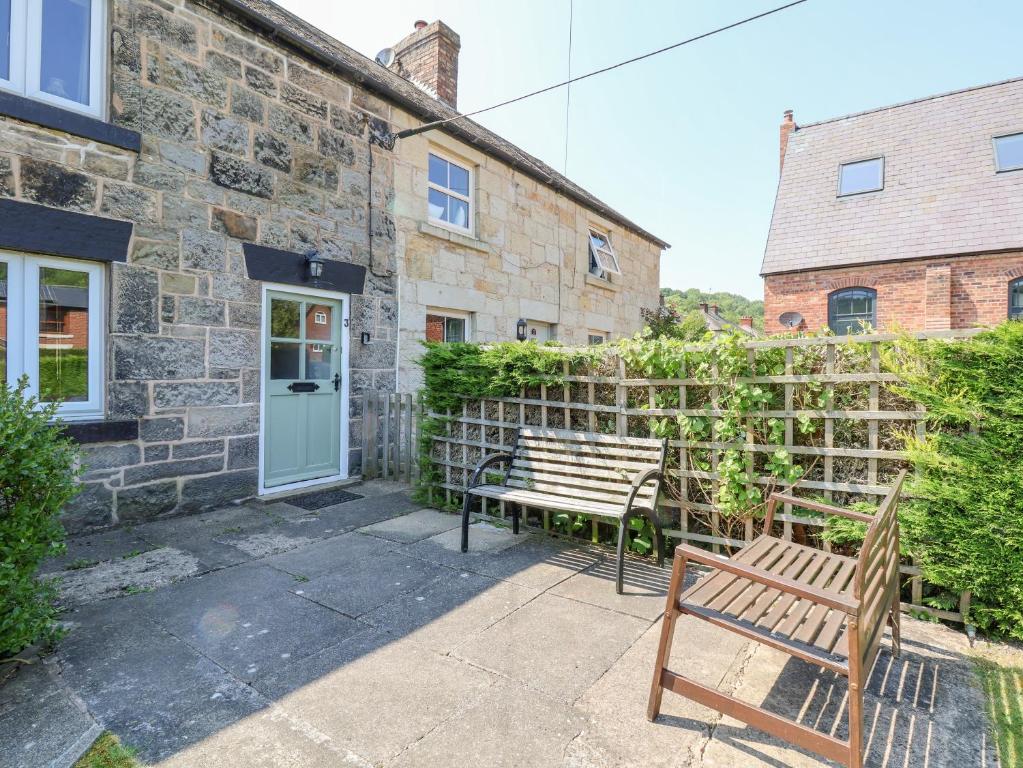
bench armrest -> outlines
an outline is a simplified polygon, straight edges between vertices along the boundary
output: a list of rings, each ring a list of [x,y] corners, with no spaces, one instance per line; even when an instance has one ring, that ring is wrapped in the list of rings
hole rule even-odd
[[[485,470],[490,466],[503,462],[511,462],[512,458],[511,454],[505,453],[497,453],[484,457],[476,467],[470,479],[467,489],[474,487],[479,484],[479,480]]]
[[[652,481],[657,481],[658,484],[663,481],[663,472],[659,469],[649,469],[637,474],[632,481],[625,507],[626,512],[632,508],[639,490],[645,485]],[[657,496],[653,498],[653,511],[656,517]]]
[[[843,612],[849,615],[857,615],[859,611],[859,602],[807,584],[800,583],[781,575],[771,573],[767,570],[732,560],[689,545],[677,544],[675,550],[675,558],[682,557],[768,586],[779,590]]]
[[[769,497],[765,519],[765,535],[768,534],[772,523],[776,506],[780,502],[804,509],[844,517],[844,518],[869,524],[874,519],[872,515],[859,512],[832,505],[811,501],[788,494],[782,493],[774,493]]]

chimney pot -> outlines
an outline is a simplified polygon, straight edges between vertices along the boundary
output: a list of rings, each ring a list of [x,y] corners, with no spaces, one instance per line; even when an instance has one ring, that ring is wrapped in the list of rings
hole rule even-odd
[[[699,307],[702,312],[707,313],[708,311],[708,304],[705,302],[701,302],[700,304],[699,302]]]
[[[779,174],[783,168],[788,141],[792,133],[798,127],[795,123],[793,110],[789,109],[784,111],[783,116],[783,120],[780,126],[780,145],[779,149],[780,153],[779,158],[780,162],[779,167]]]
[[[429,23],[421,19],[414,22],[414,29],[418,31],[426,27]]]
[[[719,307],[720,306],[715,303],[710,305],[711,310],[715,315],[720,313],[719,312]]]
[[[742,328],[749,330],[753,330],[753,320],[752,316],[741,316],[739,323]]]

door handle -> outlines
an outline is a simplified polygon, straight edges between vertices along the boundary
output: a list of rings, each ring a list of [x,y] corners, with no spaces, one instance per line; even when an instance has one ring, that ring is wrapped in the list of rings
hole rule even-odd
[[[298,393],[316,392],[321,387],[313,382],[294,382],[286,388],[291,392]]]
[[[336,373],[333,378],[334,389],[336,392],[340,390],[341,378],[340,374]]]

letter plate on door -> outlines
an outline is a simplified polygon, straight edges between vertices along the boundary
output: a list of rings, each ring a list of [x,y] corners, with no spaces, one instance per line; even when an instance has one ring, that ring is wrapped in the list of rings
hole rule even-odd
[[[287,387],[288,390],[297,393],[316,392],[320,387],[319,385],[313,382],[294,382]]]

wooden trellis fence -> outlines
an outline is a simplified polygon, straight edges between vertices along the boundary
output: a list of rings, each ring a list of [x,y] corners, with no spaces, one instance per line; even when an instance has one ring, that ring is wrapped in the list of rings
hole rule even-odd
[[[385,479],[413,483],[419,479],[418,425],[421,417],[421,408],[411,394],[370,391],[363,394],[362,409],[363,460],[362,475],[364,479]]]
[[[887,388],[896,378],[881,371],[881,345],[901,338],[894,335],[874,335],[761,340],[743,343],[752,371],[758,355],[769,349],[784,356],[783,371],[729,380],[772,389],[782,407],[756,414],[784,422],[784,448],[809,468],[795,487],[797,493],[814,495],[843,504],[883,497],[890,481],[905,464],[902,437],[908,431],[922,438],[926,431],[925,415],[919,406],[899,399]],[[637,378],[620,356],[603,360],[597,370],[572,370],[566,361],[561,385],[520,392],[518,397],[464,401],[460,413],[428,414],[445,420],[444,433],[435,437],[431,459],[442,475],[433,489],[449,504],[458,503],[473,468],[486,453],[511,450],[518,427],[526,425],[632,435],[653,434],[652,418],[700,417],[714,420],[726,414],[718,408],[722,378],[698,376],[683,369],[677,379]],[[671,521],[667,535],[715,548],[740,547],[753,537],[753,522],[748,520],[741,538],[722,536],[718,513],[701,488],[718,480],[717,451],[732,447],[754,457],[746,484],[781,490],[778,480],[762,469],[764,460],[780,446],[759,444],[750,425],[744,440],[733,443],[678,439],[669,440],[670,451],[676,455],[667,472],[676,493],[661,497],[661,517]],[[961,622],[969,607],[969,593],[961,596],[957,610],[938,610],[923,604],[924,586],[917,568],[908,563],[901,568],[910,585],[910,602],[903,607]],[[819,533],[823,519],[799,515],[789,505],[776,516],[786,540],[807,531]],[[824,393],[823,407],[799,406],[801,389],[812,385]],[[551,517],[544,511],[526,512],[527,521],[551,529]],[[702,451],[712,460],[709,468],[698,467],[689,454]],[[970,331],[918,334],[930,338],[951,338],[972,335]],[[796,370],[808,354],[816,358],[816,370],[808,373]],[[797,423],[811,421],[815,440],[803,439]],[[659,407],[668,392],[676,407]],[[591,521],[593,540],[598,540],[598,521]],[[498,504],[494,514],[503,518],[504,510]]]

